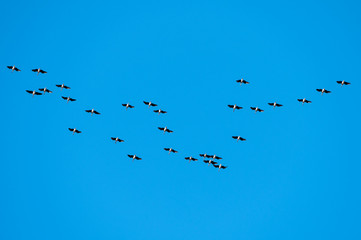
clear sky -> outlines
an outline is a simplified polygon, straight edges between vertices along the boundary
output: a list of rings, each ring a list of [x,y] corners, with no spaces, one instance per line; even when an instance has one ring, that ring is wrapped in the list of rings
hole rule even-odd
[[[0,240],[114,239],[131,240],[138,239],[246,239],[250,240],[361,239],[360,146],[360,114],[358,101],[361,57],[361,5],[355,1],[191,1],[6,1],[1,4],[0,73],[1,93],[0,230]],[[220,171],[199,161],[189,163],[183,158],[187,156],[198,157],[199,153],[216,154],[224,158],[219,162],[229,167]],[[143,105],[142,100],[154,102],[169,113],[159,116]],[[54,93],[33,97],[24,91],[47,87]],[[163,135],[156,127],[168,126],[175,133]],[[266,102],[279,101],[285,107],[273,109]],[[144,160],[132,162],[126,154],[138,154]],[[234,113],[226,104],[236,104],[245,108]],[[167,155],[163,147],[174,147],[180,153]],[[244,77],[251,84],[239,86],[234,80]],[[31,69],[41,67],[47,74],[37,76]],[[97,109],[102,115],[91,116],[83,110]],[[305,97],[313,102],[302,106],[296,99]],[[67,84],[72,89],[60,91],[54,84]],[[322,96],[315,88],[325,88],[333,92]],[[248,140],[244,142],[235,142],[232,135],[240,135]],[[69,96],[78,100],[67,104],[60,96]],[[255,114],[249,106],[258,106],[266,111]],[[337,80],[348,80],[352,85],[339,87]],[[136,107],[126,111],[120,104],[128,102]],[[109,137],[120,137],[126,142],[114,144]],[[16,65],[22,72],[11,72],[6,65]],[[81,129],[82,134],[72,135],[68,127]]]

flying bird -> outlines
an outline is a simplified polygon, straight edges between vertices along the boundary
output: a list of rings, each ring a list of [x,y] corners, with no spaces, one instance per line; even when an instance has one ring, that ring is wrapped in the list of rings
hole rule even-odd
[[[228,105],[228,107],[233,109],[233,113],[236,109],[238,110],[244,108],[239,106],[238,107],[235,103],[235,105]]]
[[[27,90],[25,91],[31,94],[33,95],[31,96],[38,95],[42,95],[42,93],[37,92],[34,90],[35,91]]]
[[[159,130],[163,131],[163,135],[165,132],[171,133],[174,132],[166,127],[162,128],[163,127],[158,127]]]
[[[22,71],[21,70],[14,66],[7,66],[7,68],[12,70],[12,72],[15,71],[20,72],[18,71]]]
[[[67,103],[70,101],[75,101],[77,100],[70,97],[66,97],[62,96],[63,99],[67,101]]]
[[[307,100],[304,98],[302,99],[296,99],[300,102],[302,102],[302,104],[307,103],[311,103],[311,101]]]
[[[207,160],[205,160],[202,162],[209,164],[207,165],[213,164],[213,165],[218,163],[216,162],[211,159]]]
[[[129,155],[128,153],[128,157],[133,159],[131,160],[134,161],[134,159],[137,160],[141,160],[143,159],[135,155]]]
[[[68,127],[69,131],[73,132],[73,136],[74,134],[75,133],[81,133],[81,131],[80,131],[75,128],[69,128]]]
[[[116,142],[114,143],[120,142],[124,142],[124,140],[117,138],[119,137],[114,138],[116,137],[112,137],[110,138]]]
[[[128,108],[134,108],[134,106],[133,106],[128,103],[126,104],[122,104],[122,106],[126,107],[126,111]]]
[[[192,161],[197,161],[198,159],[191,157],[185,157],[186,160],[189,160],[189,162]]]
[[[48,93],[52,93],[52,91],[46,88],[39,88],[39,92],[40,91],[44,92],[44,96],[46,92]]]
[[[341,88],[343,85],[349,85],[352,83],[347,82],[344,80],[340,81],[335,81],[339,84],[341,84]]]
[[[170,148],[164,148],[165,151],[168,151],[168,154],[172,153],[170,152],[177,153],[179,152],[174,149]]]
[[[212,156],[208,156],[212,159],[216,159],[219,160],[223,158],[220,157],[215,155],[210,155]]]
[[[265,111],[257,107],[250,107],[250,109],[254,110],[256,114],[257,110],[259,112],[263,112]]]
[[[71,88],[63,84],[60,85],[56,85],[56,86],[61,88],[62,91],[63,87],[65,89],[69,89]]]
[[[47,72],[39,68],[37,69],[32,69],[33,72],[37,72],[37,75],[40,73],[44,74],[47,73]]]
[[[236,82],[240,83],[241,86],[243,84],[241,83],[248,84],[250,83],[248,82],[242,78],[243,79],[236,80]]]
[[[246,141],[246,139],[239,136],[232,136],[232,138],[237,140],[237,143],[240,139],[242,141]]]
[[[279,104],[275,102],[273,103],[269,103],[267,104],[274,107],[272,108],[284,106],[281,104]]]
[[[218,170],[222,169],[226,169],[228,167],[226,166],[222,166],[222,164],[216,165],[217,164],[212,165],[216,168],[220,169]]]
[[[321,92],[321,95],[323,95],[323,93],[331,93],[331,91],[329,91],[323,88],[324,89],[316,89],[316,91]]]
[[[148,109],[150,106],[156,106],[158,105],[151,102],[142,101],[144,102],[144,104],[148,105]]]
[[[88,113],[92,113],[90,114],[93,115],[93,113],[99,115],[100,113],[93,109],[89,110],[84,110]]]
[[[158,110],[154,110],[155,113],[158,113],[158,116],[161,112],[163,114],[167,113],[167,112],[160,109]]]
[[[211,155],[203,154],[198,154],[205,159],[206,158],[211,158],[212,156]]]

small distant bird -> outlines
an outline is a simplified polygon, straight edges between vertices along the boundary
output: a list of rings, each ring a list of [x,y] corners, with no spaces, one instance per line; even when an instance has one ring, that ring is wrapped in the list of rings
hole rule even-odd
[[[39,68],[37,69],[32,69],[33,72],[37,72],[37,75],[40,73],[44,74],[47,73],[47,72]]]
[[[62,96],[63,99],[67,101],[67,103],[70,101],[75,101],[77,100],[70,97],[66,97]]]
[[[205,159],[206,158],[211,158],[212,156],[211,155],[203,154],[198,154]]]
[[[242,141],[246,141],[246,139],[239,136],[232,136],[232,138],[237,140],[237,143],[240,139]]]
[[[71,88],[63,84],[60,85],[56,85],[56,86],[61,88],[62,91],[63,87],[65,89],[69,89]]]
[[[274,107],[272,108],[284,106],[281,104],[279,104],[275,102],[273,103],[269,103],[267,104]]]
[[[321,95],[323,95],[323,93],[331,93],[331,91],[329,91],[323,88],[324,89],[316,89],[316,91],[321,92]]]
[[[142,101],[144,102],[144,104],[148,105],[148,109],[150,106],[156,106],[158,105],[151,102]]]
[[[296,99],[300,102],[302,102],[302,104],[307,103],[311,103],[311,101],[307,100],[304,98],[302,99]]]
[[[27,90],[25,91],[31,94],[33,95],[31,96],[38,95],[42,95],[42,93],[37,92],[34,90],[35,91]]]
[[[171,133],[174,132],[166,127],[162,128],[160,127],[158,127],[159,130],[163,131],[163,135],[165,132]]]
[[[341,88],[343,85],[349,85],[352,83],[347,82],[344,80],[340,81],[335,81],[339,84],[341,84]]]
[[[215,159],[219,160],[223,158],[220,157],[215,155],[211,155],[210,157],[211,159]]]
[[[217,164],[212,165],[216,168],[220,169],[218,170],[222,169],[226,169],[228,167],[226,166],[222,166],[222,164],[216,165]]]
[[[158,110],[154,110],[155,113],[158,113],[158,116],[161,112],[163,114],[167,113],[167,112],[160,109]]]
[[[119,137],[114,138],[116,137],[112,137],[110,138],[116,142],[114,143],[120,142],[124,142],[124,140],[117,138]]]
[[[73,132],[73,136],[74,134],[75,133],[81,133],[81,131],[80,131],[75,128],[69,128],[68,127],[69,131]]]
[[[263,112],[265,111],[257,107],[250,107],[250,109],[254,110],[256,114],[257,110],[259,112]]]
[[[179,152],[174,149],[170,148],[164,148],[165,151],[168,151],[168,154],[170,154],[170,152],[177,153]]]
[[[92,113],[90,114],[93,115],[93,113],[99,115],[100,113],[93,109],[89,110],[84,110],[88,113]]]
[[[48,93],[52,93],[52,91],[46,88],[39,88],[39,92],[40,91],[44,92],[45,95],[46,91]]]
[[[14,66],[7,66],[7,68],[12,70],[12,72],[15,71],[20,72],[18,71],[22,71],[21,70]]]
[[[205,160],[202,162],[207,163],[209,164],[207,165],[213,164],[213,165],[218,163],[216,162],[211,159],[208,160]]]
[[[238,80],[235,81],[241,84],[239,85],[242,85],[242,83],[247,84],[249,84],[249,82],[248,82],[242,78]]]
[[[128,153],[128,157],[133,159],[131,160],[134,161],[134,159],[137,160],[141,160],[143,159],[135,155],[129,155]]]
[[[189,160],[189,162],[192,161],[197,161],[198,159],[191,157],[185,157],[186,160]]]
[[[233,113],[236,109],[238,110],[244,108],[239,106],[238,107],[235,103],[235,105],[228,105],[228,107],[233,109]]]
[[[133,106],[128,103],[126,104],[122,104],[122,106],[126,107],[126,111],[128,108],[134,108],[134,106]]]

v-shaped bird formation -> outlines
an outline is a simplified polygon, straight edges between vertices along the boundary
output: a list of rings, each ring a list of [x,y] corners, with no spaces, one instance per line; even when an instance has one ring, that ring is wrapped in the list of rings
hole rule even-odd
[[[216,162],[223,159],[215,154],[211,155],[204,153],[198,155],[203,158],[203,162],[208,165],[212,164],[216,169],[221,170],[228,168],[224,164]],[[45,93],[52,93],[52,91],[46,87],[37,89],[41,92],[34,90],[26,90],[26,92],[32,95],[33,98],[36,95],[45,95]],[[86,113],[90,113],[90,115],[100,115],[100,112],[92,108],[85,110]],[[163,132],[163,134],[168,133],[173,133],[173,131],[166,126],[157,128]],[[235,104],[230,104],[226,106],[234,110],[233,111],[242,109],[244,108]],[[148,108],[152,107],[156,107],[159,105],[149,101],[142,101]],[[273,107],[273,109],[277,107],[283,107],[283,105],[277,102],[268,102],[267,104]],[[319,88],[315,90],[321,93],[321,95],[330,93],[332,92],[324,88]],[[62,100],[66,100],[67,103],[76,101],[76,99],[68,96],[62,96]],[[83,132],[75,128],[67,128],[73,135],[82,133]],[[238,142],[246,141],[246,139],[238,135],[232,136],[231,137]],[[121,143],[126,141],[118,137],[110,137],[110,139],[116,143]],[[178,151],[171,147],[167,147],[163,149],[169,153],[178,153]],[[307,103],[312,103],[311,101],[305,98],[300,98],[296,100],[302,104]],[[256,113],[259,112],[264,112],[264,110],[258,107],[251,106],[250,109]],[[128,154],[127,156],[133,160],[141,160],[143,159],[134,154]],[[30,70],[39,74],[39,73],[44,74],[48,72],[40,68]],[[20,69],[14,65],[15,66],[6,66],[13,72],[20,72]],[[66,89],[70,89],[70,87],[64,84],[57,84],[56,87],[60,88],[60,90]],[[341,87],[344,85],[350,85],[351,83],[344,80],[340,81],[336,81],[336,83],[341,85]],[[251,84],[242,78],[235,81],[242,86],[242,84]],[[195,162],[199,160],[191,156],[183,158],[190,162]],[[128,103],[123,103],[122,106],[126,108],[126,110],[134,108],[134,106]],[[168,112],[160,109],[152,111],[158,114],[165,114]]]

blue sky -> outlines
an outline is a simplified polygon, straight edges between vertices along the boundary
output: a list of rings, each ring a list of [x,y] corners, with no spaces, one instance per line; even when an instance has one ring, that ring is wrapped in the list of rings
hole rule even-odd
[[[2,126],[0,173],[0,239],[247,239],[252,240],[275,239],[361,239],[360,218],[361,212],[359,138],[361,117],[358,104],[361,55],[360,4],[355,1],[304,1],[297,3],[285,1],[63,1],[58,3],[47,1],[3,2],[0,18],[2,31],[0,67],[2,112],[0,122]],[[199,153],[218,154],[228,169],[220,171],[199,161],[188,163],[183,157],[190,156],[198,157]],[[55,93],[32,98],[25,90],[47,87]],[[169,113],[158,116],[143,104],[143,100],[154,102]],[[91,116],[83,111],[92,107],[102,113],[98,116]],[[42,67],[48,74],[38,76],[29,70]],[[161,125],[174,130],[173,134],[162,134],[158,129]],[[226,104],[237,104],[245,108],[234,113]],[[274,110],[266,102],[281,102],[285,106]],[[174,147],[180,153],[167,155],[163,147]],[[22,71],[17,73],[7,70],[6,65],[17,65]],[[143,161],[131,161],[125,154],[138,154]],[[74,136],[68,131],[68,127],[75,127],[84,132]],[[241,87],[234,81],[242,77],[251,83]],[[66,104],[60,96],[76,97],[76,102]],[[254,114],[249,106],[260,106],[266,112]],[[321,96],[315,88],[326,88],[333,93]],[[109,139],[115,135],[126,140],[116,145]],[[313,102],[302,106],[296,99],[305,97]],[[54,84],[70,85],[71,90],[58,90]],[[350,81],[351,85],[341,87],[335,83],[339,80]],[[128,102],[136,107],[127,111],[120,105]],[[237,134],[248,140],[237,143],[232,137]]]

